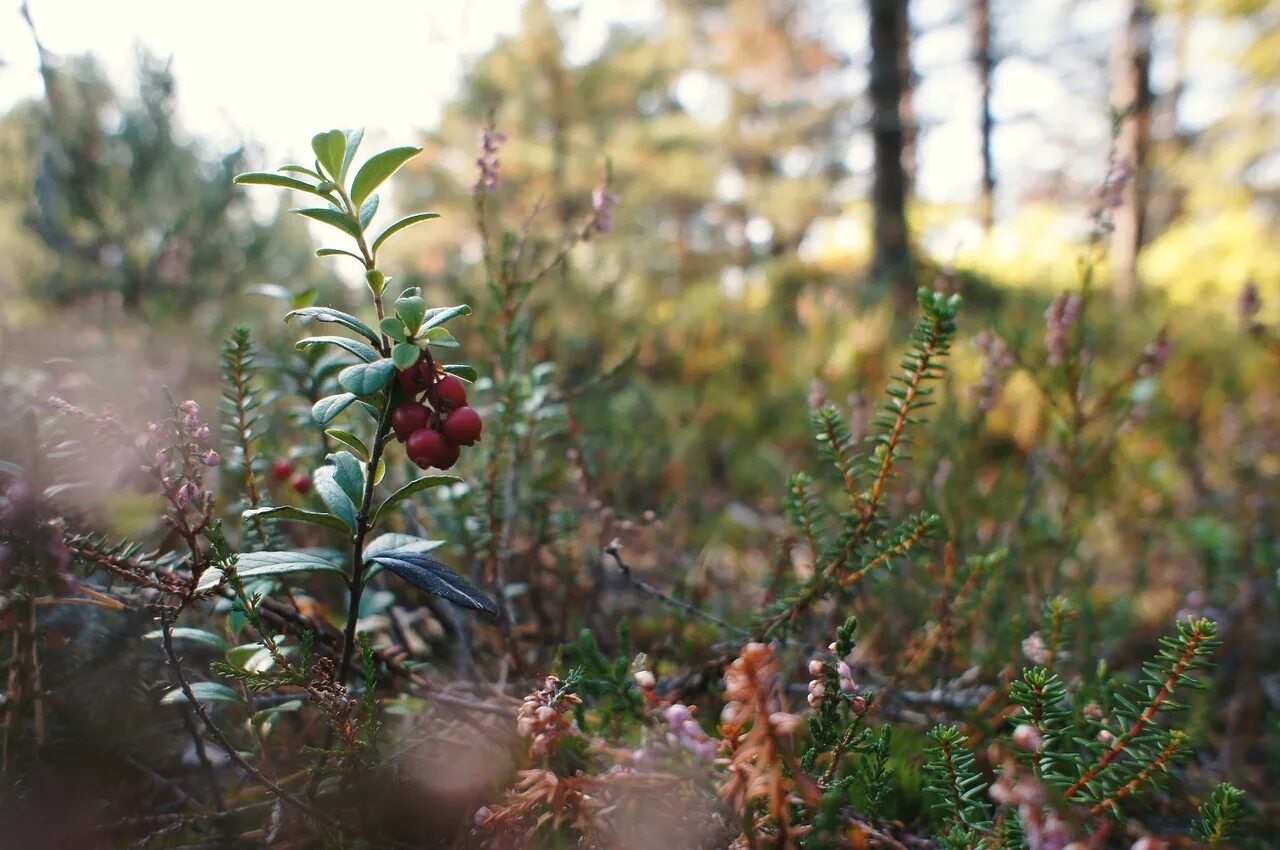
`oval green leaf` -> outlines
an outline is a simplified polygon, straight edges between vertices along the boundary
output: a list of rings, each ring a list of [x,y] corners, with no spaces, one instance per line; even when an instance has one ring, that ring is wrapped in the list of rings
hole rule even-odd
[[[375,254],[383,243],[394,234],[418,223],[440,217],[438,213],[418,213],[401,219],[391,225],[376,238],[371,246],[371,250]]]
[[[240,693],[221,683],[204,681],[190,683],[190,688],[197,701],[201,703],[244,703],[243,697]],[[160,701],[160,705],[172,705],[186,702],[186,697],[181,688],[174,688],[164,695]]]
[[[376,346],[380,344],[380,338],[374,330],[358,318],[342,311],[327,307],[309,307],[294,310],[284,316],[286,322],[295,316],[306,320],[340,324],[359,333]]]
[[[329,208],[302,208],[290,210],[295,213],[334,227],[353,237],[358,239],[361,232],[357,223],[346,214],[337,210]]]
[[[347,338],[334,336],[323,336],[306,338],[296,343],[295,347],[300,350],[312,345],[332,345],[343,349],[355,355],[366,362],[373,362],[379,359],[379,354],[375,349],[361,342]]]
[[[380,359],[374,362],[349,366],[340,372],[337,380],[342,388],[359,396],[367,396],[382,390],[390,381],[396,369],[392,359]]]
[[[338,429],[327,429],[325,432],[328,436],[352,449],[362,460],[367,460],[369,456],[369,451],[363,442],[356,436],[346,431]]]
[[[311,414],[314,421],[321,426],[326,425],[356,400],[356,396],[350,392],[325,397],[317,401],[312,407]]]
[[[451,485],[463,481],[460,477],[452,475],[430,475],[419,478],[395,491],[375,512],[371,524],[375,524],[380,516],[386,511],[405,499],[418,493],[435,487]]]
[[[314,186],[303,181],[280,174],[254,172],[237,175],[234,179],[234,183],[242,185],[263,185],[304,191],[320,197],[327,197]]]
[[[338,470],[333,466],[324,466],[317,470],[312,479],[316,491],[334,516],[345,526],[345,530],[354,532],[356,527],[356,508],[354,502],[337,480]]]
[[[339,130],[334,129],[314,136],[312,140],[312,148],[318,162],[334,181],[342,181],[342,169],[347,147],[347,141],[346,134]]]
[[[448,364],[443,366],[444,371],[457,377],[469,383],[475,383],[478,379],[478,374],[475,368],[471,366],[463,364]]]
[[[242,513],[243,519],[267,518],[305,522],[323,526],[344,532],[348,530],[347,525],[337,517],[332,514],[306,510],[290,506],[273,506],[247,510]]]
[[[360,169],[352,182],[351,196],[354,203],[359,205],[376,190],[378,186],[393,174],[410,159],[420,153],[422,149],[415,147],[398,147],[373,155]]]
[[[236,573],[243,579],[270,577],[296,573],[332,572],[342,574],[345,570],[332,562],[316,555],[299,551],[266,551],[242,554],[237,557]]]
[[[189,642],[203,644],[220,652],[226,650],[226,643],[223,638],[209,631],[188,627],[174,627],[172,631],[172,637],[175,642]],[[163,630],[155,630],[144,635],[143,639],[158,641],[163,641]]]

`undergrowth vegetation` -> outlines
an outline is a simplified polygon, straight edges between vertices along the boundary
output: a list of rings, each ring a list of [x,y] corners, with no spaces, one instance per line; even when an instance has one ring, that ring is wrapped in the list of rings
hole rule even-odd
[[[366,297],[350,311],[311,303],[308,293],[276,292],[291,338],[236,327],[221,349],[218,409],[171,395],[144,429],[125,411],[81,408],[38,370],[13,379],[0,425],[0,657],[5,667],[2,815],[17,846],[252,847],[1002,848],[1268,846],[1279,811],[1266,794],[1280,760],[1275,698],[1277,503],[1275,398],[1237,386],[1238,376],[1169,385],[1176,330],[1163,326],[1135,344],[1095,287],[1109,211],[1101,205],[1075,290],[1054,297],[1040,319],[1019,308],[966,311],[960,280],[944,272],[925,286],[879,391],[867,386],[839,405],[819,383],[804,405],[777,404],[776,418],[811,421],[807,461],[755,508],[660,486],[620,437],[633,424],[651,445],[664,437],[652,416],[609,408],[639,369],[630,357],[566,375],[539,345],[536,300],[584,244],[609,236],[617,203],[607,170],[579,218],[557,229],[534,211],[502,209],[497,131],[483,134],[474,209],[479,251],[477,303],[430,305],[422,287],[401,287],[378,253],[406,228],[432,226],[429,211],[378,224],[379,188],[420,151],[396,147],[359,161],[361,132],[328,131],[313,138],[315,161],[236,179],[319,199],[299,212],[342,241],[317,253],[359,272]],[[121,537],[84,492],[137,492],[154,519]],[[714,533],[754,536],[754,557],[697,557],[708,503],[727,516]],[[1277,374],[1276,337],[1244,302],[1247,368]],[[1195,414],[1214,392],[1230,423],[1209,423]],[[1021,421],[1032,396],[1043,419]],[[592,431],[606,413],[626,422]]]

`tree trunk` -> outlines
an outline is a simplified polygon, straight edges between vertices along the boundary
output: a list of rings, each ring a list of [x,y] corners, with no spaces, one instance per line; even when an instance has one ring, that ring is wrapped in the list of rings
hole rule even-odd
[[[981,190],[979,202],[979,214],[984,230],[989,233],[994,224],[994,196],[995,182],[992,151],[992,140],[994,125],[991,109],[991,82],[994,66],[991,48],[990,0],[974,0],[972,8],[974,48],[973,59],[978,78],[980,107],[981,169]]]
[[[1112,241],[1113,290],[1116,300],[1130,302],[1138,293],[1137,260],[1143,241],[1143,227],[1147,203],[1149,178],[1146,160],[1150,141],[1153,97],[1150,88],[1150,75],[1152,14],[1143,0],[1131,0],[1131,12],[1119,45],[1113,107],[1123,115],[1116,139],[1117,165],[1129,176],[1120,193],[1120,204],[1115,211]]]
[[[905,211],[907,182],[904,160],[905,127],[900,112],[904,87],[901,63],[902,47],[907,37],[907,0],[870,0],[870,92],[872,103],[872,130],[874,150],[874,172],[872,194],[874,221],[874,252],[872,272],[877,282],[889,284],[899,300],[909,300],[912,296],[909,260],[908,235]]]

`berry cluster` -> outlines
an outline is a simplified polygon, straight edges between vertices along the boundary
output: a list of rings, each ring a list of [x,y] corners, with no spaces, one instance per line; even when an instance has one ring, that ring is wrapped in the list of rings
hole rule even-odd
[[[473,446],[480,438],[483,424],[479,413],[467,404],[467,394],[463,382],[455,376],[443,373],[425,356],[411,368],[397,373],[397,384],[409,400],[401,403],[392,411],[391,425],[397,439],[405,443],[408,457],[422,469],[433,467],[443,470],[451,468],[458,460],[462,446]]]

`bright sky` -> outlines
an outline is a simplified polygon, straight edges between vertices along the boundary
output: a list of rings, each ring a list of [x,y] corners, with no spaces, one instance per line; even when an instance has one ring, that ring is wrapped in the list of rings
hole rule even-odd
[[[113,79],[127,85],[133,76],[138,46],[172,58],[183,126],[226,147],[249,139],[262,143],[262,165],[304,151],[317,128],[364,126],[373,144],[403,143],[418,128],[430,126],[455,89],[463,63],[517,27],[523,0],[364,0],[358,6],[326,0],[223,0],[219,4],[166,0],[28,0],[45,47],[61,56],[92,51]],[[925,77],[916,104],[927,122],[920,152],[919,191],[926,199],[963,202],[973,197],[977,182],[977,106],[964,23],[955,26],[956,0],[914,0],[913,19],[924,34],[913,46],[913,59]],[[1054,165],[1055,150],[1045,144],[1045,132],[1058,132],[1090,146],[1103,124],[1090,93],[1064,89],[1063,82],[1032,62],[1011,57],[997,71],[994,108],[998,122],[996,156],[1006,203],[1014,199],[1026,174]],[[0,110],[41,91],[35,49],[18,12],[19,0],[0,1]],[[650,20],[659,6],[654,0],[584,0],[570,52],[588,56],[604,38],[612,22]],[[1005,40],[1016,41],[1019,50],[1051,50],[1065,0],[1012,5]],[[1075,0],[1075,10],[1084,9],[1084,37],[1111,42],[1121,4],[1112,0]],[[866,38],[858,6],[846,8],[839,38]],[[851,141],[850,164],[869,169],[869,138]],[[1098,138],[1098,162],[1088,164],[1090,171],[1102,172],[1106,139]]]

